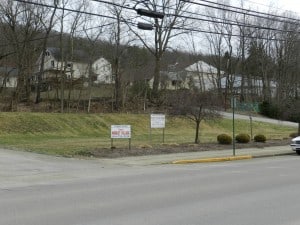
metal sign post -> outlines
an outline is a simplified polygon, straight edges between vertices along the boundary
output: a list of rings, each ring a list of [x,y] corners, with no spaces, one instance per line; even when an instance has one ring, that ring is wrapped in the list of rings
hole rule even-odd
[[[236,102],[236,98],[233,96],[231,99],[232,115],[232,140],[233,156],[235,156],[236,155],[235,150],[236,150],[235,147],[235,112]]]
[[[151,138],[152,140],[151,134],[152,136],[151,129],[155,128],[158,128],[163,129],[163,135],[162,140],[164,144],[165,138],[165,115],[163,114],[151,114],[150,117],[150,144],[151,142]]]

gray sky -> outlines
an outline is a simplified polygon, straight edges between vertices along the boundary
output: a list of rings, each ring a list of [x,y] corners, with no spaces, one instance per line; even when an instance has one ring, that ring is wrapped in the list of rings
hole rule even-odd
[[[255,8],[260,11],[264,10],[268,11],[270,7],[276,11],[276,10],[281,11],[281,12],[286,10],[288,11],[292,11],[299,14],[300,16],[300,1],[298,0],[268,0],[264,1],[258,0],[244,0],[244,2],[254,7]]]

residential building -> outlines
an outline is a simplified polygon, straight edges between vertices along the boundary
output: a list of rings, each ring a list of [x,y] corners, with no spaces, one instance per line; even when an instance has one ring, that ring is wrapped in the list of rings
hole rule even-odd
[[[255,78],[247,79],[249,78],[244,78],[240,75],[236,75],[232,76],[226,77],[221,78],[221,88],[224,90],[230,88],[232,89],[234,93],[238,95],[243,94],[244,96],[243,95],[244,98],[248,96],[255,96],[260,97],[258,96],[263,96],[263,90],[264,86],[263,81],[262,79],[253,79]],[[277,83],[274,81],[272,81],[267,85],[271,91],[271,93],[270,93],[272,97],[275,97],[277,89]]]
[[[69,52],[65,51],[62,52],[59,48],[50,47],[46,49],[44,62],[44,66],[42,75],[41,79],[43,83],[55,80],[59,80],[63,73],[67,79],[76,80],[80,79],[85,80],[91,79],[95,83],[100,83],[111,84],[115,81],[113,81],[111,65],[105,58],[101,57],[93,58],[89,56],[86,52],[82,51],[76,50],[71,54]],[[41,64],[42,58],[42,54],[37,61],[36,65],[34,80],[37,81],[37,77],[40,73]]]
[[[198,89],[202,91],[206,91],[218,88],[217,87],[218,77],[218,70],[214,67],[208,64],[203,61],[199,61],[187,67],[182,70],[176,70],[176,64],[169,66],[167,71],[160,71],[160,88],[163,89],[173,90],[182,89]],[[152,87],[153,81],[153,77],[150,81],[150,87]],[[221,77],[225,73],[221,70]]]
[[[2,88],[6,87],[7,88],[15,88],[17,86],[18,74],[18,69],[13,67],[7,67],[3,66],[5,67],[0,67],[0,87]]]
[[[214,89],[217,89],[219,80],[225,74],[222,70],[218,75],[218,69],[213,66],[203,61],[199,61],[185,68],[189,82],[190,88],[196,88],[202,91],[206,91]]]

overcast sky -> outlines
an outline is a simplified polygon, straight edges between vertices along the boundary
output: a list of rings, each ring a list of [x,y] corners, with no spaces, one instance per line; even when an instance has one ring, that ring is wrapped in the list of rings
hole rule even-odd
[[[245,0],[245,2],[260,11],[263,10],[269,11],[268,10],[270,7],[276,11],[278,11],[277,10],[281,12],[285,10],[292,11],[298,13],[300,17],[300,1],[298,0],[264,0],[266,1],[258,0]]]
[[[278,7],[283,8],[287,10],[295,11],[295,12],[299,13],[300,11],[300,4],[299,0],[277,0],[278,2]]]

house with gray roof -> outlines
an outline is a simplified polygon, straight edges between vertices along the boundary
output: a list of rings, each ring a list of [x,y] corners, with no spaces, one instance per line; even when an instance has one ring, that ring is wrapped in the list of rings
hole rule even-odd
[[[77,80],[81,79],[86,80],[90,78],[96,83],[112,84],[115,81],[113,81],[111,65],[105,58],[101,57],[95,58],[91,58],[86,52],[79,50],[75,50],[71,53],[65,50],[61,51],[59,48],[49,47],[45,51],[44,67],[44,71],[41,78],[43,82],[48,81],[61,79],[60,78],[62,74],[69,80]],[[37,61],[36,65],[35,78],[35,82],[37,79],[37,74],[40,73],[42,54]]]
[[[218,88],[217,87],[218,77],[218,69],[210,65],[203,61],[199,61],[185,68],[180,70],[176,70],[176,65],[170,65],[168,71],[160,71],[160,88],[169,90],[186,89],[198,89],[202,91],[206,91]],[[153,77],[149,82],[151,88],[153,83],[153,82]],[[225,73],[221,70],[221,77]]]

